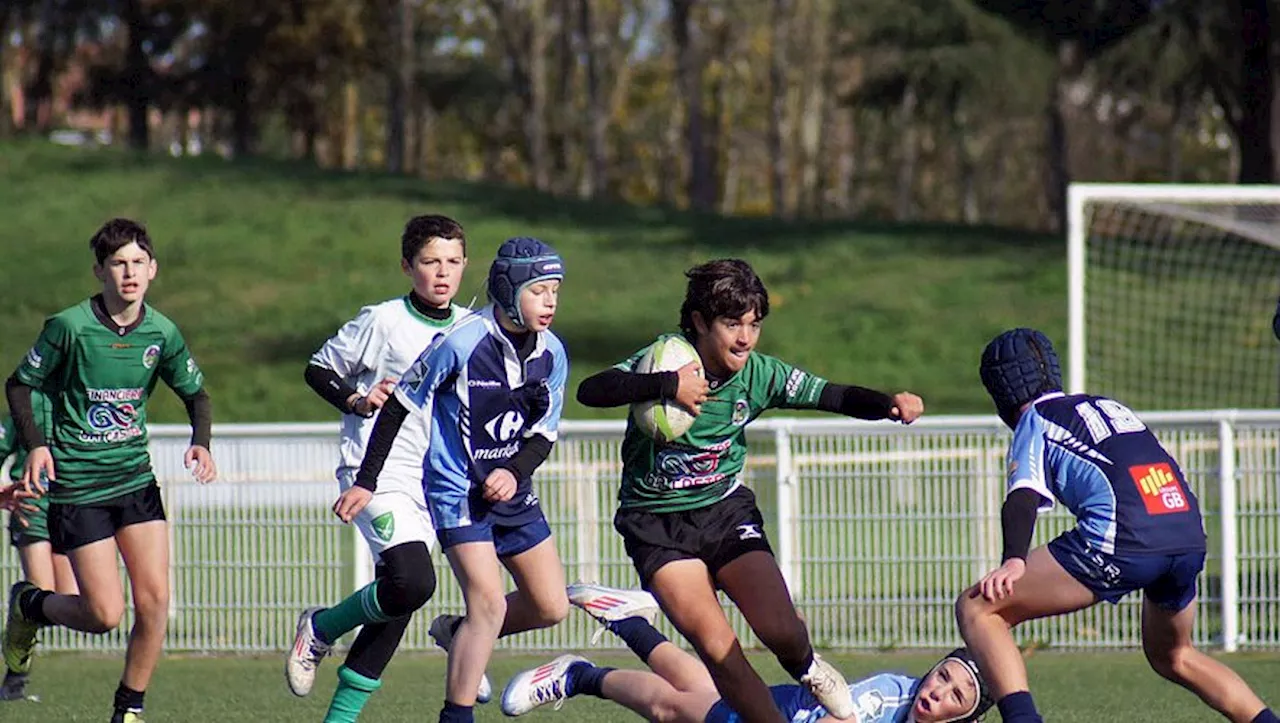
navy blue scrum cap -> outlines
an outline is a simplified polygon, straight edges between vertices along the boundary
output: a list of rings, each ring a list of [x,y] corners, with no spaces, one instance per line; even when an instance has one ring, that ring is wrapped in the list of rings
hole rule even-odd
[[[1023,405],[1044,394],[1062,389],[1062,377],[1059,359],[1049,339],[1037,329],[1017,328],[1001,333],[985,347],[980,364],[980,376],[1002,419],[1013,426]]]
[[[517,325],[526,326],[519,307],[520,294],[528,285],[544,280],[563,280],[564,266],[562,258],[551,246],[538,239],[530,237],[516,237],[506,240],[500,247],[496,257],[489,270],[487,290],[488,298],[499,305]]]

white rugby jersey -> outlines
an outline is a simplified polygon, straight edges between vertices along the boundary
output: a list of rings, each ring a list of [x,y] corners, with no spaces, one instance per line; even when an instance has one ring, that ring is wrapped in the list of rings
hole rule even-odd
[[[310,364],[332,370],[364,395],[378,382],[389,377],[398,381],[437,335],[471,313],[466,307],[452,304],[450,318],[438,320],[427,317],[416,310],[407,295],[377,304],[364,307],[356,317],[342,326],[310,359]],[[388,456],[378,480],[378,491],[393,490],[410,493],[415,499],[422,499],[423,459],[425,455],[428,432],[418,415],[409,415]],[[376,418],[345,414],[342,418],[339,462],[336,474],[344,489],[352,483],[363,458]]]

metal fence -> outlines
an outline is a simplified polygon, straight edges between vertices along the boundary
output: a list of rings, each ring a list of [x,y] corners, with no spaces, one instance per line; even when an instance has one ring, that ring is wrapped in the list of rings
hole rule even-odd
[[[909,427],[838,419],[761,419],[751,426],[747,478],[758,496],[781,567],[819,649],[940,648],[958,642],[951,606],[956,594],[999,561],[1002,477],[1008,433],[994,417],[932,417]],[[221,425],[214,429],[220,481],[207,487],[195,484],[181,467],[189,429],[162,425],[151,428],[154,460],[172,524],[172,610],[167,645],[170,651],[279,651],[290,644],[296,614],[305,606],[334,603],[372,577],[370,557],[356,530],[334,519],[328,508],[336,496],[337,424]],[[1143,414],[1181,463],[1203,505],[1211,556],[1201,577],[1196,640],[1201,645],[1229,650],[1280,647],[1280,412],[1224,412]],[[555,450],[534,479],[569,578],[630,587],[638,581],[613,526],[621,422],[565,422]],[[1139,595],[1114,606],[1103,604],[1082,613],[1028,624],[1016,631],[1020,639],[1064,647],[1130,647],[1139,645]],[[584,648],[596,624],[576,611],[562,625],[501,640],[506,649]],[[435,552],[439,590],[405,635],[404,648],[428,649],[427,623],[438,612],[462,610],[461,597],[443,557]],[[131,620],[127,617],[117,632],[94,637],[53,628],[43,634],[48,649],[122,650]],[[1035,538],[1042,543],[1071,524],[1059,510],[1042,517]],[[0,583],[10,584],[18,574],[16,555],[9,551],[0,567]],[[746,645],[757,643],[730,604],[730,617]]]

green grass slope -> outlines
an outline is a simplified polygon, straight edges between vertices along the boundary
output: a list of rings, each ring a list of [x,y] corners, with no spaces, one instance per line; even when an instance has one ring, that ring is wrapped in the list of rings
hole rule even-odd
[[[219,422],[331,420],[335,414],[301,382],[307,356],[360,306],[404,293],[408,286],[398,267],[398,237],[405,219],[419,213],[443,213],[459,219],[468,231],[471,260],[459,301],[480,297],[490,257],[505,237],[533,234],[555,245],[566,259],[568,273],[554,330],[564,339],[573,361],[565,418],[622,417],[622,412],[587,410],[572,400],[578,380],[624,357],[676,323],[686,267],[711,258],[736,255],[751,261],[768,285],[774,305],[759,348],[832,379],[892,390],[909,389],[922,395],[931,413],[987,412],[988,407],[975,370],[982,346],[993,333],[1012,325],[1037,325],[1065,346],[1065,253],[1060,240],[998,229],[784,222],[720,217],[554,198],[521,189],[319,170],[301,163],[138,157],[114,150],[78,151],[31,141],[0,144],[0,296],[8,312],[0,316],[0,365],[7,376],[35,337],[45,316],[98,291],[87,241],[102,220],[120,214],[145,220],[157,245],[160,272],[149,300],[178,323],[205,371]],[[183,411],[171,394],[161,393],[153,406],[152,421],[183,421]]]

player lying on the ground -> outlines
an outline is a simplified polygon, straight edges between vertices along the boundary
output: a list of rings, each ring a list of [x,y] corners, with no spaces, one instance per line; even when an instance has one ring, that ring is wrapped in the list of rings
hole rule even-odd
[[[908,425],[923,413],[923,400],[908,391],[891,395],[859,386],[832,383],[755,349],[770,305],[765,284],[745,260],[723,259],[700,264],[685,273],[689,280],[680,313],[680,334],[696,349],[698,359],[678,370],[643,374],[637,370],[647,348],[611,368],[585,379],[578,388],[578,401],[589,407],[611,407],[655,400],[673,400],[696,417],[690,429],[669,443],[660,443],[629,421],[621,447],[623,470],[615,523],[644,588],[658,598],[663,610],[707,664],[722,694],[752,723],[779,723],[766,685],[749,663],[715,593],[720,588],[731,598],[761,642],[775,655],[782,667],[838,715],[852,710],[844,678],[814,653],[807,628],[798,615],[770,545],[764,520],[752,491],[741,482],[747,452],[745,429],[769,409],[817,409],[863,419],[891,419]],[[672,335],[663,335],[655,344],[666,343]]]
[[[610,631],[617,635],[653,672],[598,667],[578,655],[564,655],[540,667],[515,675],[503,693],[502,711],[514,717],[549,703],[560,703],[571,696],[590,695],[616,702],[649,720],[667,723],[738,723],[740,717],[722,700],[706,667],[697,658],[669,642],[652,624],[659,611],[655,600],[647,593],[576,583],[569,588],[570,601],[600,621]],[[948,653],[920,679],[893,673],[879,673],[848,685],[856,723],[951,723],[977,720],[992,704],[973,660],[963,648]],[[773,700],[787,720],[793,723],[832,723],[837,720],[802,686],[790,684],[770,687]]]
[[[76,595],[78,589],[70,563],[65,555],[52,552],[47,520],[48,496],[26,497],[22,510],[11,510],[8,524],[11,545],[17,550],[22,570],[22,579],[41,589],[50,589],[62,594]],[[0,463],[10,456],[14,457],[9,473],[12,481],[20,483],[25,464],[26,450],[17,443],[17,435],[12,418],[6,418],[0,425]],[[31,655],[20,660],[6,661],[4,680],[0,685],[0,701],[23,700],[31,664]],[[33,412],[47,435],[50,407],[48,399],[43,393],[32,391]]]
[[[1207,704],[1235,723],[1277,723],[1276,717],[1233,670],[1194,648],[1191,636],[1195,620],[1196,579],[1205,564],[1206,539],[1198,503],[1176,461],[1135,414],[1116,400],[1085,394],[1064,395],[1058,359],[1047,337],[1033,329],[1016,329],[999,334],[984,350],[979,374],[1003,421],[1015,431],[1008,457],[1008,494],[1002,510],[1004,562],[958,598],[955,610],[964,640],[980,665],[1006,723],[1041,723],[1029,691],[1026,670],[1010,629],[1028,620],[1069,613],[1106,601],[1114,603],[1135,590],[1143,590],[1142,639],[1145,655],[1156,673],[1194,692]],[[1028,553],[1038,509],[1051,508],[1056,498],[1078,519],[1076,527]]]

